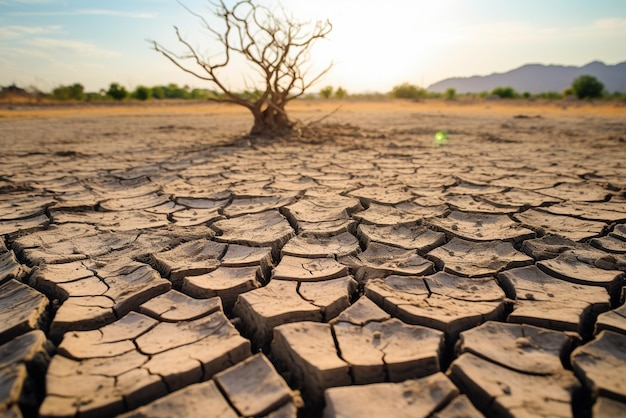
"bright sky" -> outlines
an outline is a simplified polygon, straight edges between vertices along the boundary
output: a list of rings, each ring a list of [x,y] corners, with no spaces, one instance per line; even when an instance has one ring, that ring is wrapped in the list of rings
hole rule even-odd
[[[626,0],[620,0],[348,0],[282,0],[281,5],[301,20],[329,19],[334,27],[328,40],[317,43],[311,56],[314,67],[321,68],[332,61],[334,68],[313,90],[317,91],[326,85],[342,86],[350,92],[390,91],[392,87],[405,81],[425,87],[448,77],[480,75],[507,71],[528,63],[583,65],[597,59],[611,65],[626,60]],[[61,84],[82,83],[90,92],[105,88],[113,81],[132,89],[138,85],[158,85],[172,82],[210,88],[206,83],[184,74],[151,48],[146,39],[154,39],[174,50],[179,50],[172,27],[176,25],[202,50],[215,54],[209,41],[202,42],[200,24],[175,0],[0,0],[0,85],[36,86],[46,92]],[[205,14],[208,4],[207,0],[182,0],[189,8]],[[230,82],[232,87],[243,88],[243,77],[233,70]],[[257,0],[264,4],[277,4],[277,0]]]

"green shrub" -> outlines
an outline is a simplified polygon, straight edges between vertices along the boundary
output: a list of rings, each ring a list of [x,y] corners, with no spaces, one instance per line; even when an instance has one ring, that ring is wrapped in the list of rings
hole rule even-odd
[[[108,90],[107,90],[106,94],[115,100],[121,100],[127,97],[128,93],[125,87],[119,85],[119,83],[111,83]]]
[[[589,75],[581,75],[573,81],[571,87],[574,93],[579,99],[590,98],[599,98],[603,96],[604,84],[599,81],[598,79],[593,76]]]
[[[338,87],[334,94],[337,99],[345,99],[348,95],[348,91],[341,87]]]
[[[519,96],[519,94],[511,87],[497,87],[492,90],[491,94],[494,95],[498,96],[501,98],[510,98],[508,99],[520,97]]]
[[[188,86],[180,87],[176,83],[171,83],[163,87],[164,95],[165,98],[172,99],[189,98],[190,94]]]
[[[88,92],[84,94],[84,100],[88,102],[99,101],[103,101],[108,99],[108,98],[105,91],[103,90],[98,91],[100,92]]]
[[[84,89],[83,85],[79,83],[74,84],[66,86],[62,85],[52,90],[52,97],[57,100],[83,100],[85,96],[84,95]]]
[[[245,100],[256,100],[262,97],[263,92],[259,89],[255,89],[250,91],[246,90],[241,93],[238,93],[235,95]]]
[[[333,92],[333,87],[331,86],[327,86],[320,90],[320,94],[323,98],[328,99],[332,96]]]
[[[155,86],[151,88],[152,92],[152,97],[157,99],[161,99],[165,98],[165,94],[164,90],[162,86]]]
[[[406,82],[399,85],[394,86],[391,92],[391,96],[397,98],[413,99],[417,99],[422,98],[426,96],[426,91],[415,85]]]
[[[455,98],[456,96],[456,89],[452,87],[449,88],[445,90],[444,96],[446,100],[451,100]]]
[[[214,91],[206,89],[200,89],[196,88],[190,91],[190,98],[192,99],[201,100],[205,100],[211,98],[216,98],[218,94]]]
[[[133,97],[139,100],[145,101],[146,100],[150,99],[152,96],[152,89],[149,88],[144,86],[138,86],[133,93]]]
[[[551,91],[547,91],[549,92],[543,92],[536,95],[536,97],[543,99],[551,99],[549,100],[561,99],[566,95],[568,95],[564,92],[563,94],[557,92]]]

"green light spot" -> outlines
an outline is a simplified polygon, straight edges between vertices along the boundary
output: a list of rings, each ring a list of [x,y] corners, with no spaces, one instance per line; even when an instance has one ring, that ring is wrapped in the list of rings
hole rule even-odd
[[[444,131],[438,131],[435,135],[435,140],[434,142],[436,146],[438,146],[446,144],[448,140],[448,134]]]

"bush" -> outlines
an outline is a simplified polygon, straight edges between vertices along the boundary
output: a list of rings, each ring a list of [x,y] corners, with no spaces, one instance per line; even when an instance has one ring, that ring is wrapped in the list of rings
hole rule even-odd
[[[492,90],[491,94],[494,95],[498,96],[501,98],[510,98],[508,99],[520,97],[519,96],[519,94],[511,87],[497,87]]]
[[[444,96],[446,100],[451,100],[455,98],[456,96],[456,89],[452,87],[449,88],[445,90]]]
[[[196,88],[190,91],[190,98],[195,99],[201,100],[205,100],[211,98],[216,98],[218,94],[214,91],[205,89],[200,89]]]
[[[348,91],[341,87],[338,87],[334,94],[337,99],[345,99],[348,95]]]
[[[85,93],[84,98],[84,100],[88,102],[99,101],[107,100],[108,99],[105,91],[103,90],[98,91],[100,92],[89,92]]]
[[[241,93],[235,93],[236,96],[241,98],[245,100],[257,100],[262,97],[263,93],[262,91],[258,89],[253,89],[255,90],[246,90]]]
[[[575,96],[575,93],[572,87],[569,87],[565,89],[562,94],[564,97],[571,96]]]
[[[320,94],[323,98],[328,99],[332,96],[333,92],[333,88],[332,86],[328,86],[320,90]]]
[[[176,83],[171,83],[166,86],[163,86],[164,96],[166,98],[172,99],[189,98],[190,94],[188,86],[180,87]]]
[[[599,98],[603,96],[604,85],[598,79],[593,76],[589,75],[581,75],[573,81],[571,87],[574,93],[579,99],[590,98]]]
[[[150,88],[143,86],[138,86],[133,93],[133,97],[139,100],[145,101],[146,100],[150,99],[152,96],[152,91]]]
[[[83,85],[79,83],[74,83],[76,84],[65,86],[60,86],[54,89],[52,93],[52,98],[59,100],[84,100],[84,89]]]
[[[106,93],[107,95],[116,100],[121,100],[127,97],[128,93],[126,89],[122,86],[121,86],[117,83],[111,83]]]
[[[396,98],[417,99],[421,98],[426,96],[426,91],[415,85],[406,82],[399,85],[394,86],[391,92],[391,96]]]
[[[155,86],[153,87],[152,88],[152,97],[157,99],[161,99],[165,98],[165,93],[163,87],[159,86]]]
[[[536,97],[543,99],[548,99],[552,100],[557,99],[562,99],[567,92],[567,89],[563,94],[556,92],[552,91],[544,92],[537,94]]]

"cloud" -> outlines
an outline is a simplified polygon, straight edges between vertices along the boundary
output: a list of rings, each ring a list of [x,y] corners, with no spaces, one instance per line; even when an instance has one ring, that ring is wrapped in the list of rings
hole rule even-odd
[[[591,25],[587,28],[591,31],[611,32],[626,33],[626,18],[605,18],[593,21]]]
[[[38,11],[32,12],[28,11],[14,12],[6,13],[10,16],[89,16],[107,16],[140,19],[152,19],[157,17],[157,14],[148,12],[131,12],[106,9],[78,9],[76,10],[59,12],[55,11]]]
[[[156,17],[157,15],[153,13],[145,12],[127,12],[114,10],[102,9],[84,9],[75,11],[76,14],[83,15],[88,15],[111,16],[142,19],[151,19]]]
[[[45,34],[62,33],[62,26],[58,25],[40,26],[30,26],[12,25],[0,27],[0,39],[12,39],[19,38],[27,36]]]
[[[43,38],[40,37],[26,40],[22,43],[36,50],[42,50],[56,55],[64,52],[72,54],[77,54],[83,57],[87,56],[92,57],[112,58],[120,55],[119,52],[101,48],[91,43],[65,39]]]
[[[577,40],[601,44],[603,42],[614,42],[619,39],[626,40],[626,18],[605,18],[590,21],[582,25],[540,25],[524,21],[504,21],[478,25],[470,24],[449,29],[448,34],[460,45],[470,45],[475,48],[483,49],[488,46],[510,49],[519,46],[537,46],[546,47],[551,45],[555,47],[564,43],[571,43]]]
[[[8,57],[13,61],[17,58],[34,58],[46,60],[51,62],[56,60],[53,55],[46,51],[42,49],[34,48],[26,48],[18,46],[7,46],[0,44],[0,54],[4,58]]]
[[[46,4],[53,3],[56,1],[54,0],[0,0],[0,5],[14,5],[19,4],[17,5],[26,4],[30,5],[35,4]]]

